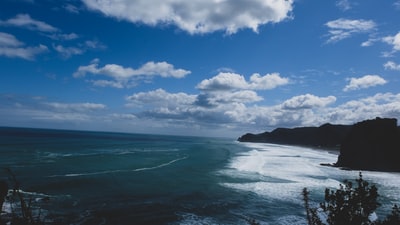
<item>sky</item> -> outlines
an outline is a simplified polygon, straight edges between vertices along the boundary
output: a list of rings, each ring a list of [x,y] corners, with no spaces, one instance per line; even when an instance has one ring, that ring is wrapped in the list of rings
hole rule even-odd
[[[0,126],[28,127],[180,135],[237,137],[247,132],[258,133],[280,127],[319,126],[325,123],[350,124],[377,117],[400,118],[400,0],[144,0],[1,0],[0,5]]]

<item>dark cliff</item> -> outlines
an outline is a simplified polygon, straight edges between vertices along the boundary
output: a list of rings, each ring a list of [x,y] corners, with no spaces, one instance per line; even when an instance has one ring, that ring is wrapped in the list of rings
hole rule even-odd
[[[397,119],[387,119],[375,118],[377,119],[363,121],[354,125],[344,140],[341,145],[340,152],[336,166],[341,167],[346,167],[352,169],[379,170],[382,171],[400,171],[400,129],[397,125]]]
[[[251,134],[249,133],[242,136],[237,141],[244,142],[259,142],[280,144],[297,145],[314,147],[329,148],[338,148],[350,130],[352,125],[333,125],[328,123],[323,125],[319,127],[311,127],[287,128],[278,128],[270,132],[266,132],[259,134]]]
[[[240,137],[237,141],[246,142],[258,142],[316,147],[330,149],[334,148],[340,150],[340,154],[337,161],[334,165],[340,167],[351,169],[387,171],[400,171],[400,127],[397,126],[397,119],[381,118],[363,121],[352,125],[339,125],[325,124],[319,127],[302,127],[289,129],[287,128],[278,128],[270,132],[266,132],[258,134],[246,134]]]

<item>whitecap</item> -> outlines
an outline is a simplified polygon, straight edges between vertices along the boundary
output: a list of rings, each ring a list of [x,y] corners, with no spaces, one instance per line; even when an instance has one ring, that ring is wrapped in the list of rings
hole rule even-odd
[[[162,168],[168,166],[177,162],[188,158],[188,156],[183,156],[185,157],[178,158],[165,163],[160,164],[152,167],[146,167],[134,169],[116,170],[110,170],[94,172],[84,173],[72,173],[60,175],[52,175],[48,176],[49,178],[60,177],[71,177],[90,176],[99,175],[115,173],[130,172],[138,172],[142,171],[151,170]]]
[[[221,182],[221,185],[234,189],[242,191],[249,191],[271,199],[282,200],[298,204],[302,204],[302,199],[301,192],[303,188],[307,188],[311,191],[323,195],[324,189],[329,188],[336,189],[346,179],[355,180],[358,176],[359,171],[347,171],[332,167],[321,166],[320,163],[334,163],[337,159],[337,154],[332,154],[331,152],[301,147],[258,143],[241,143],[239,144],[251,149],[246,152],[241,152],[232,158],[226,169],[219,171],[220,174],[231,178]],[[398,193],[400,185],[400,173],[393,173],[362,171],[363,178],[371,183],[375,183],[379,184],[380,194],[392,200],[399,201],[400,197]]]

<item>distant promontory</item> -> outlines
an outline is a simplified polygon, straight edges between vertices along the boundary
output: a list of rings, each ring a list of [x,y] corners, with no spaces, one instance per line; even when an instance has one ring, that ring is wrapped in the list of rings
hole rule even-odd
[[[317,127],[279,128],[276,129],[271,132],[266,132],[258,134],[254,134],[248,133],[238,138],[239,142],[258,142],[280,144],[295,145],[312,147],[326,149],[334,149],[341,150],[338,159],[334,166],[352,169],[387,171],[400,171],[400,127],[397,126],[397,119],[385,118],[377,118],[372,120],[367,120],[351,125],[339,125],[327,124]]]

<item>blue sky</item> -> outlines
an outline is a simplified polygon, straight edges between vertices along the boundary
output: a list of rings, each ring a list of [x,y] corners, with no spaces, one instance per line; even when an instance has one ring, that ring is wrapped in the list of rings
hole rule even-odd
[[[394,0],[217,0],[66,0],[62,1],[42,0],[2,0],[0,7],[0,126],[13,126],[167,134],[235,137],[247,132],[259,132],[279,127],[318,126],[324,123],[347,124],[377,117],[400,118],[400,0]]]

